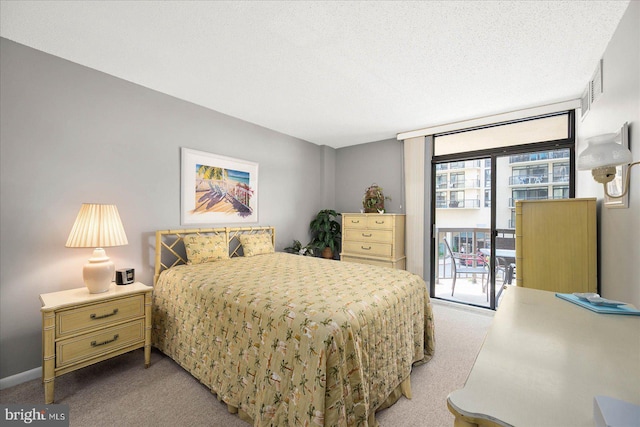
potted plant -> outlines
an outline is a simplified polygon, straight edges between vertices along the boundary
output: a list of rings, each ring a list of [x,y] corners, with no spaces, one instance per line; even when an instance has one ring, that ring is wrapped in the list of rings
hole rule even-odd
[[[294,240],[292,246],[291,246],[284,248],[284,251],[288,253],[299,255],[312,256],[314,255],[314,249],[308,246],[302,246],[301,242],[297,240]]]
[[[333,259],[334,253],[339,249],[341,239],[341,228],[339,223],[335,220],[340,214],[333,210],[326,209],[320,211],[310,223],[310,227],[312,239],[308,246],[320,250],[323,258]]]
[[[391,197],[384,196],[382,188],[376,184],[372,184],[369,188],[367,188],[363,197],[363,207],[365,213],[384,213],[385,210],[384,205],[385,200],[391,200]]]

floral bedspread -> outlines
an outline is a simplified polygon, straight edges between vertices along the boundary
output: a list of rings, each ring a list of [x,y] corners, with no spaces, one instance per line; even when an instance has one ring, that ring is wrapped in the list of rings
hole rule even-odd
[[[250,416],[256,426],[366,426],[373,418],[372,414],[410,373],[413,363],[430,359],[434,351],[434,327],[431,307],[425,283],[421,278],[405,271],[282,253],[249,256],[197,265],[182,265],[163,271],[153,291],[153,344],[207,386],[229,405],[240,409]]]

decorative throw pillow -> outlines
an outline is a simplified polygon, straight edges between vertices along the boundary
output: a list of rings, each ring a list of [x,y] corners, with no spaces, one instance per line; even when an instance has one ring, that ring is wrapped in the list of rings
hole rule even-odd
[[[225,235],[193,235],[186,235],[183,239],[189,264],[197,264],[211,262],[228,259],[229,255],[228,243]]]
[[[270,234],[261,234],[256,234],[252,235],[246,234],[238,236],[243,249],[244,256],[249,257],[262,254],[274,253],[274,248],[272,242],[272,238]]]

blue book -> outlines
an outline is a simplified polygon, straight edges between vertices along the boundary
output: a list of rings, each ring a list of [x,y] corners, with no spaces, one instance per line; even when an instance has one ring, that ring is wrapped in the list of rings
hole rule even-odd
[[[636,315],[640,315],[640,310],[637,309],[630,305],[610,306],[598,305],[585,300],[581,299],[576,296],[572,294],[556,293],[555,295],[560,298],[578,305],[598,313],[611,314]]]

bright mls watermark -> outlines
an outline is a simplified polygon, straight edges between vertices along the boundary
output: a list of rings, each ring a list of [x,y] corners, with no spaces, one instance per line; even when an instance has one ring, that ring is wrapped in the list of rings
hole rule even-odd
[[[32,426],[53,427],[69,427],[69,406],[64,404],[38,405],[32,405],[12,404],[10,405],[0,405],[0,418],[2,426],[23,426],[28,425]]]

